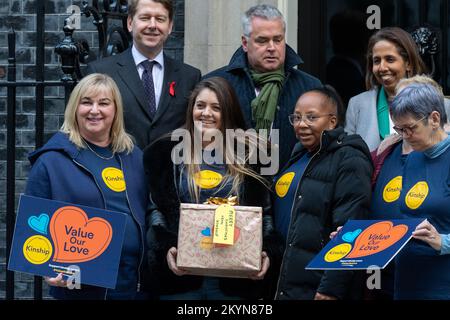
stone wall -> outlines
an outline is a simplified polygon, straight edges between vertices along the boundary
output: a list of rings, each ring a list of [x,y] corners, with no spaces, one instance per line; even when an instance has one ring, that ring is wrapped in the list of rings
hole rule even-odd
[[[0,82],[6,80],[8,52],[7,33],[12,27],[15,31],[16,35],[17,80],[31,81],[35,79],[36,29],[36,0],[0,0]],[[16,198],[24,191],[27,176],[30,169],[27,159],[27,154],[35,148],[35,88],[18,88],[16,97],[17,105],[16,113],[17,117],[16,126]],[[54,48],[64,37],[63,29],[64,19],[71,14],[64,13],[71,4],[81,6],[81,1],[57,0],[46,0],[45,33],[45,80],[59,80],[62,76],[58,54],[54,53]],[[6,148],[6,123],[7,119],[6,88],[0,86],[0,299],[5,298],[6,257],[6,158],[8,150]],[[45,141],[62,125],[65,105],[64,100],[64,88],[48,87],[45,91]],[[182,60],[184,47],[184,0],[174,0],[175,6],[174,30],[166,45],[166,52],[172,57]],[[94,53],[98,48],[98,36],[95,27],[92,23],[92,18],[81,17],[81,29],[74,32],[74,39],[86,39]],[[16,273],[15,278],[15,292],[16,298],[25,299],[33,299],[33,277],[28,275]],[[47,295],[45,288],[43,293]]]
[[[245,11],[257,4],[269,4],[275,6],[281,11],[285,18],[287,30],[286,31],[286,39],[288,44],[297,51],[297,33],[298,21],[297,17],[298,5],[296,1],[286,0],[216,0],[212,1],[202,0],[186,0],[185,23],[185,46],[184,51],[186,63],[192,64],[200,69],[204,74],[228,64],[230,59],[233,54],[241,45],[241,37],[242,33],[241,18]]]

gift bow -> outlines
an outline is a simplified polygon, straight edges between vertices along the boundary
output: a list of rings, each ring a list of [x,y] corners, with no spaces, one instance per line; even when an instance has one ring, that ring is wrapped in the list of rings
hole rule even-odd
[[[217,205],[228,204],[232,206],[234,206],[238,205],[238,200],[237,196],[231,196],[227,198],[216,197],[212,197],[208,198],[204,204],[210,204]]]

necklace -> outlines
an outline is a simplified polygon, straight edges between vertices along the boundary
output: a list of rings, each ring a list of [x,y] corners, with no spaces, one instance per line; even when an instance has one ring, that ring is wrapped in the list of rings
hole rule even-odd
[[[105,160],[110,160],[115,156],[114,152],[110,157],[105,157],[101,155],[96,152],[90,147],[89,143],[85,141],[85,143],[89,150],[91,151],[98,157]]]

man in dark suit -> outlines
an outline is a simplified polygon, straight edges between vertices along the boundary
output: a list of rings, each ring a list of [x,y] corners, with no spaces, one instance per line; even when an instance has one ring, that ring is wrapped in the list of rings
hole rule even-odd
[[[125,128],[135,139],[138,146],[142,149],[159,137],[181,126],[185,121],[187,102],[188,96],[201,77],[200,70],[171,58],[163,52],[163,45],[173,28],[173,5],[172,0],[130,0],[127,21],[128,29],[133,38],[133,46],[120,54],[90,63],[87,69],[88,73],[100,72],[110,75],[116,82],[120,90],[123,100],[124,108]]]

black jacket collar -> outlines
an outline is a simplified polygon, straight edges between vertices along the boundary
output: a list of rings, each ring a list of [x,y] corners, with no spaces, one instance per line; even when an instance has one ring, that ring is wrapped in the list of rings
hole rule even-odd
[[[359,150],[365,154],[371,160],[370,152],[366,144],[360,136],[355,134],[348,135],[341,126],[333,130],[327,130],[322,133],[322,140],[320,149],[315,152],[323,153],[329,153],[334,152],[338,149],[345,146],[349,146]],[[282,172],[293,163],[298,160],[301,156],[307,152],[307,151],[299,141],[294,147],[289,161],[288,162],[281,172]]]

